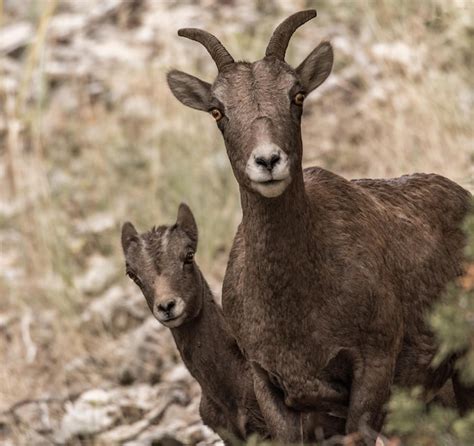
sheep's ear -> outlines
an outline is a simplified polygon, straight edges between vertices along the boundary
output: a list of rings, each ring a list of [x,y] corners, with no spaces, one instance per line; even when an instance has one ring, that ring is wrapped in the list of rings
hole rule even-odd
[[[305,90],[308,94],[324,82],[329,75],[331,71],[333,63],[333,52],[331,44],[325,41],[319,44],[296,69],[296,71]]]
[[[203,81],[193,76],[177,70],[171,70],[167,76],[167,80],[169,87],[176,98],[186,106],[208,112],[210,105],[211,84]]]
[[[122,229],[121,241],[124,254],[126,255],[128,249],[131,243],[138,241],[138,233],[132,223],[128,222],[127,222],[123,224]]]
[[[195,251],[197,247],[198,237],[198,231],[196,223],[192,212],[188,206],[184,203],[181,203],[179,207],[178,212],[176,224],[182,229],[191,240],[193,244],[193,248]]]

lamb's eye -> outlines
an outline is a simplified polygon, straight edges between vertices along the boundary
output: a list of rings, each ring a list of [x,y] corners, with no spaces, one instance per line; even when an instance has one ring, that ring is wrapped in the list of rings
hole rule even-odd
[[[186,264],[191,264],[193,262],[194,258],[194,252],[191,251],[186,254],[184,262]]]
[[[219,121],[223,116],[222,112],[218,109],[217,108],[213,108],[210,112],[213,117],[216,121]]]
[[[297,105],[302,105],[304,101],[305,98],[305,94],[300,92],[301,93],[297,93],[294,98],[294,103]]]

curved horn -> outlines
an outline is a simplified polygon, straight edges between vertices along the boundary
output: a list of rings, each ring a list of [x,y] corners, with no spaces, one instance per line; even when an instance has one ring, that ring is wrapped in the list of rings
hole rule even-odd
[[[234,59],[216,37],[206,31],[195,28],[185,28],[178,30],[178,35],[201,43],[207,50],[215,62],[219,72],[227,65],[234,63]]]
[[[312,9],[298,12],[290,16],[281,23],[275,30],[268,44],[265,55],[268,56],[273,56],[281,60],[284,60],[287,47],[292,34],[296,31],[296,29],[311,19],[317,16],[316,10]]]

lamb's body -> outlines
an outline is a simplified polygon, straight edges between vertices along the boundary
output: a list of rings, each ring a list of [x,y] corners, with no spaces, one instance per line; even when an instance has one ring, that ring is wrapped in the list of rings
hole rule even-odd
[[[417,174],[390,180],[346,180],[323,169],[311,168],[304,171],[304,181],[297,178],[286,193],[274,200],[262,200],[242,190],[243,219],[235,238],[224,283],[223,302],[225,313],[239,342],[249,359],[256,362],[273,377],[273,382],[284,390],[286,403],[296,407],[315,407],[321,401],[317,377],[334,388],[342,382],[348,388],[354,384],[354,373],[359,368],[395,374],[390,380],[402,385],[423,384],[426,388],[439,389],[452,373],[450,362],[437,371],[429,367],[437,346],[426,324],[426,313],[448,283],[460,274],[464,238],[460,226],[469,206],[469,192],[442,176]],[[371,379],[367,379],[369,386],[350,398],[364,398],[363,392],[370,392]],[[389,389],[384,389],[381,400],[387,397]],[[374,373],[374,389],[378,386]]]
[[[214,302],[211,293],[206,284],[203,299],[203,306],[199,315],[190,322],[171,329],[175,341],[184,363],[192,375],[200,384],[202,391],[200,411],[203,422],[224,436],[229,433],[242,441],[253,433],[257,433],[264,438],[268,433],[255,396],[250,365],[243,357],[234,338],[231,334],[221,310]]]
[[[161,226],[139,235],[131,223],[126,223],[122,230],[122,244],[126,262],[127,273],[140,288],[155,318],[170,329],[183,361],[193,377],[199,382],[202,391],[200,413],[204,422],[222,436],[224,440],[237,439],[244,440],[252,434],[258,434],[263,438],[269,435],[254,392],[252,371],[239,349],[219,306],[215,303],[208,285],[194,259],[197,243],[197,227],[191,210],[183,203],[179,209],[177,223],[172,226]]]

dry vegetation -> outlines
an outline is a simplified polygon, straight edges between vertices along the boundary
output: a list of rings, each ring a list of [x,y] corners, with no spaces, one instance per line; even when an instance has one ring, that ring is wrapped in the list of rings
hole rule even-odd
[[[209,435],[196,422],[196,386],[181,370],[169,336],[147,317],[145,303],[124,277],[119,242],[119,225],[128,218],[143,230],[157,223],[171,223],[180,201],[188,202],[196,214],[201,233],[198,261],[217,291],[222,278],[228,250],[239,219],[239,196],[221,138],[210,117],[182,106],[173,98],[165,83],[165,72],[173,66],[211,81],[216,71],[202,47],[176,36],[177,27],[201,26],[217,34],[237,59],[260,59],[272,29],[280,18],[308,6],[317,8],[319,17],[296,33],[290,46],[288,60],[296,64],[322,39],[329,38],[335,47],[335,70],[326,83],[307,102],[303,126],[306,165],[317,164],[348,177],[382,177],[418,171],[442,173],[472,190],[474,185],[473,102],[473,5],[469,0],[379,1],[239,1],[160,2],[151,0],[105,1],[0,0],[0,172],[0,411],[25,398],[67,397],[95,387],[117,392],[143,385],[168,397],[175,391],[184,393],[153,422],[155,438],[178,431],[178,441],[208,441]],[[46,444],[64,428],[63,404],[26,406],[26,413],[0,415],[0,439],[23,444],[42,440]],[[131,424],[151,412],[152,403],[127,402],[111,425]],[[37,433],[46,413],[51,418],[44,433]],[[151,435],[137,434],[145,445]]]

